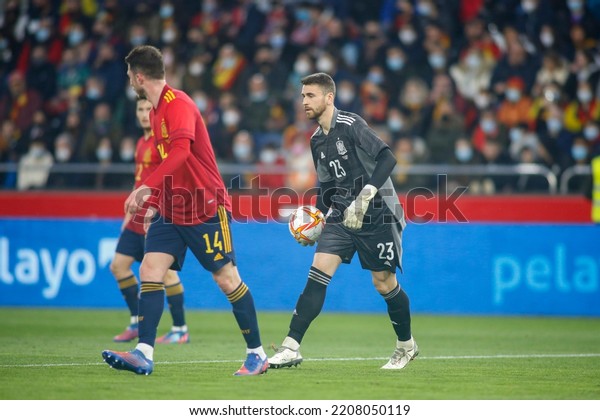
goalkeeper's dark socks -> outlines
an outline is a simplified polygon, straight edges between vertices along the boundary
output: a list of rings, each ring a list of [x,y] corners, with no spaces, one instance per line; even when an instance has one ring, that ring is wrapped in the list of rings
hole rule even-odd
[[[332,277],[312,266],[309,271],[308,280],[304,290],[298,299],[290,325],[288,336],[300,343],[311,323],[319,314],[324,304],[327,287]]]
[[[169,308],[173,321],[173,326],[180,327],[185,325],[184,298],[184,290],[181,281],[177,283],[166,287],[166,291],[167,301]]]
[[[393,290],[387,293],[382,295],[387,304],[388,312],[390,319],[399,341],[407,341],[411,339],[411,321],[409,299],[405,292],[401,289],[399,283]]]
[[[122,295],[125,300],[130,312],[131,316],[138,316],[138,307],[139,303],[138,292],[138,282],[136,277],[132,274],[130,276],[117,280],[120,291]]]
[[[164,300],[165,288],[162,283],[146,282],[142,282],[141,287],[139,303],[139,314],[138,318],[139,330],[139,343],[143,343],[153,347],[155,343],[157,328],[164,309]]]
[[[232,306],[233,313],[237,321],[238,325],[247,344],[247,348],[252,349],[261,347],[261,343],[254,301],[249,289],[242,281],[239,286],[232,292],[226,295]]]

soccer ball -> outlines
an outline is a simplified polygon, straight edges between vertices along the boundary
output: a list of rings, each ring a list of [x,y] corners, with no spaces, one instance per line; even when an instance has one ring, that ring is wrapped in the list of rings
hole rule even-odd
[[[313,244],[318,240],[325,225],[325,218],[322,212],[314,206],[306,205],[298,208],[291,213],[289,221],[289,229],[292,236],[299,242],[305,242],[308,244]]]

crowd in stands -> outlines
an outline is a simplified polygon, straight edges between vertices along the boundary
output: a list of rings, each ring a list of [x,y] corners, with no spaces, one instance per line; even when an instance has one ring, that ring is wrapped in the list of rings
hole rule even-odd
[[[0,188],[24,190],[34,188],[130,188],[132,177],[111,175],[101,170],[83,177],[47,171],[56,163],[131,163],[136,140],[142,133],[135,120],[135,94],[128,85],[124,57],[133,46],[150,43],[162,49],[168,84],[189,93],[205,118],[219,163],[257,164],[259,168],[288,167],[288,172],[261,175],[261,187],[289,187],[303,191],[317,184],[308,142],[316,124],[306,119],[299,94],[301,77],[319,70],[332,75],[337,85],[336,106],[360,114],[393,149],[401,168],[420,163],[464,165],[485,164],[539,163],[559,174],[572,165],[586,165],[592,155],[600,153],[600,0],[334,0],[312,1],[278,0],[61,0],[5,0],[0,20],[0,163],[17,163],[22,170],[0,172]],[[535,177],[493,178],[468,176],[452,178],[456,184],[468,184],[475,193],[548,191],[544,180]],[[427,184],[431,180],[399,173],[394,180],[400,191]],[[247,174],[236,182],[251,184]]]

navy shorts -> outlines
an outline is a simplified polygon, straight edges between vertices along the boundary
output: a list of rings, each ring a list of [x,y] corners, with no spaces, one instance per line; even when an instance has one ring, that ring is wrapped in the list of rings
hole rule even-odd
[[[390,224],[383,224],[367,231],[362,230],[354,231],[345,227],[340,223],[327,223],[318,241],[316,252],[320,252],[337,255],[341,258],[343,263],[350,263],[355,253],[358,252],[359,257],[362,268],[372,271],[386,271],[395,272],[397,266],[402,271],[401,262],[402,258],[401,231],[396,223]]]
[[[143,258],[144,254],[145,244],[145,235],[137,233],[129,229],[126,228],[121,232],[116,249],[116,252],[127,256],[133,257],[136,261],[141,262]]]
[[[178,271],[182,269],[188,247],[206,271],[215,272],[231,261],[235,264],[235,256],[230,228],[230,221],[231,217],[224,207],[220,206],[215,216],[207,221],[197,225],[176,225],[159,215],[155,216],[147,232],[146,239],[145,252],[159,252],[172,255],[175,259],[171,269]]]

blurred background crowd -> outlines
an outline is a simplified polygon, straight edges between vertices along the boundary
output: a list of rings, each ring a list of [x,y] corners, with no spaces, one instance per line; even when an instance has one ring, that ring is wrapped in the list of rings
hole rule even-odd
[[[3,0],[0,27],[0,163],[15,163],[19,169],[0,171],[0,189],[63,188],[108,189],[132,187],[132,176],[99,169],[133,161],[135,144],[141,133],[135,118],[135,94],[129,87],[123,58],[134,45],[151,44],[162,49],[167,81],[172,87],[185,90],[194,100],[206,122],[220,164],[242,164],[271,173],[261,174],[260,185],[266,188],[289,187],[302,191],[316,185],[308,142],[316,124],[306,119],[301,104],[299,79],[318,70],[332,75],[337,85],[336,107],[360,114],[392,148],[402,169],[417,164],[479,165],[525,163],[543,164],[558,176],[568,167],[588,164],[590,158],[600,152],[600,69],[600,0],[335,0],[313,1],[277,0],[146,0]],[[546,180],[535,176],[491,177],[465,175],[451,178],[455,184],[468,185],[472,193],[526,192],[548,191]],[[76,175],[47,171],[57,163],[96,163],[94,173]],[[399,191],[432,183],[429,178],[399,173],[393,178]],[[223,176],[238,186],[252,185],[250,172],[237,179],[234,169]]]

